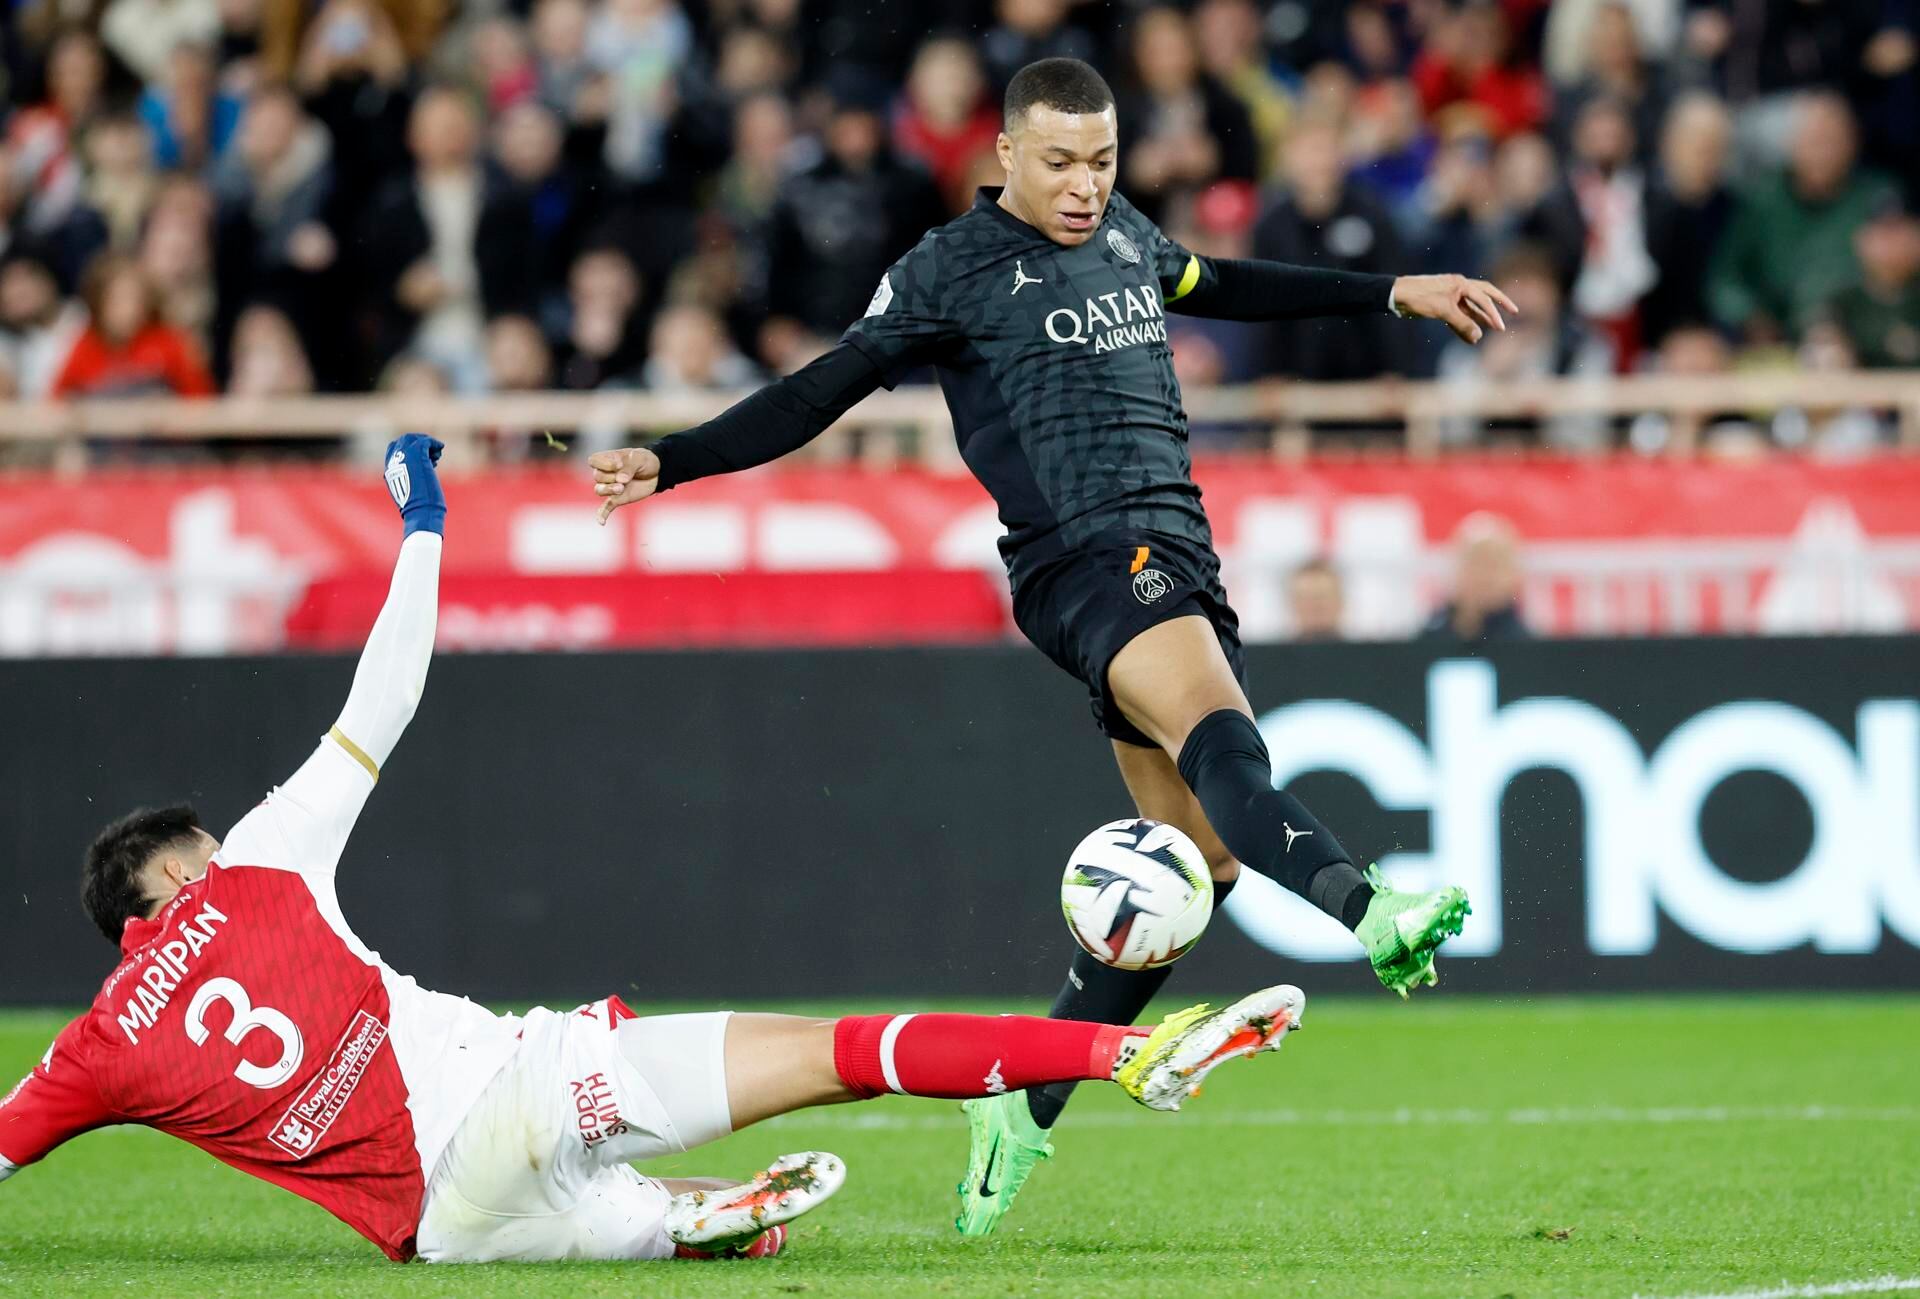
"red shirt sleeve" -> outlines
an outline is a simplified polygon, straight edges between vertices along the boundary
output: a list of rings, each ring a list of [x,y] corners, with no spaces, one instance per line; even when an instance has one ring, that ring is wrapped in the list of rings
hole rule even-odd
[[[168,329],[166,337],[167,349],[165,368],[169,386],[177,395],[189,397],[206,397],[216,394],[216,388],[210,373],[199,355],[198,347],[190,337],[177,330]]]
[[[90,327],[76,336],[50,388],[50,396],[67,397],[82,393],[96,375],[99,367],[99,346]]]
[[[86,1015],[65,1027],[40,1062],[0,1103],[0,1178],[10,1174],[14,1169],[39,1160],[57,1146],[89,1130],[120,1121],[101,1098],[87,1066],[83,1040]]]

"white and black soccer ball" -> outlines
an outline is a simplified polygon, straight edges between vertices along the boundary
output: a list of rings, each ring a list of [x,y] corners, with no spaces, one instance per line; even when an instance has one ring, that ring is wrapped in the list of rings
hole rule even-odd
[[[1193,841],[1175,826],[1137,817],[1108,823],[1087,836],[1072,853],[1062,881],[1062,908],[1069,927],[1080,946],[1103,963],[1121,969],[1138,970],[1167,965],[1189,950],[1203,933],[1212,913],[1213,886],[1205,859]]]

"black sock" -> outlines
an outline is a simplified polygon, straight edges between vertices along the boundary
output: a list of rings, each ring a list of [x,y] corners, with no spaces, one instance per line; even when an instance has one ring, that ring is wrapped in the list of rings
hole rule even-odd
[[[1134,1023],[1166,981],[1174,965],[1139,971],[1120,970],[1103,964],[1084,951],[1076,952],[1067,978],[1048,1013],[1050,1018],[1123,1025]],[[1053,1126],[1077,1084],[1069,1082],[1027,1089],[1027,1100],[1032,1117],[1043,1129]],[[1237,880],[1214,883],[1214,907],[1216,912],[1236,884]]]
[[[1223,843],[1240,861],[1267,874],[1353,929],[1363,915],[1373,892],[1333,833],[1287,791],[1273,789],[1271,763],[1264,742],[1251,719],[1236,710],[1224,709],[1208,715],[1193,729],[1179,755],[1178,767]]]

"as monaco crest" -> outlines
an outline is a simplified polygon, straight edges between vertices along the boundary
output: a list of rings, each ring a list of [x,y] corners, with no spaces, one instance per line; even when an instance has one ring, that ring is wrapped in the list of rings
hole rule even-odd
[[[402,451],[395,450],[386,466],[384,477],[396,506],[404,508],[410,496],[410,474]]]

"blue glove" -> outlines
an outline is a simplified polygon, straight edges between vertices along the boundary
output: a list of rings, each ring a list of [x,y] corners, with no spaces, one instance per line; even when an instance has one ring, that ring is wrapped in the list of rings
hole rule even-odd
[[[422,434],[406,434],[389,444],[386,455],[384,477],[392,497],[402,516],[405,536],[424,529],[443,536],[447,504],[434,467],[444,450],[444,443]]]

